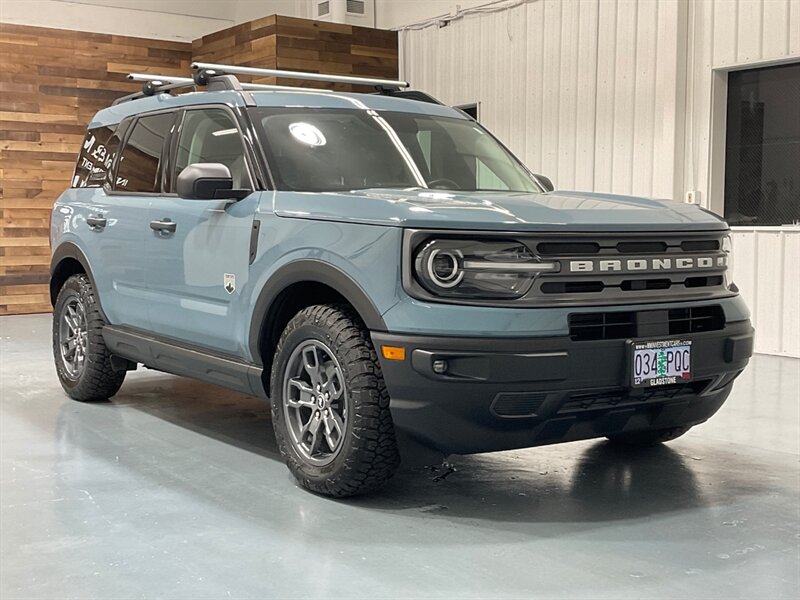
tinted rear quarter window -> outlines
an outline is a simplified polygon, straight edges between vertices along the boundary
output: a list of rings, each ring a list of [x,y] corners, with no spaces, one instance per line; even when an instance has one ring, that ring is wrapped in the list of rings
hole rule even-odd
[[[72,188],[93,187],[101,187],[106,180],[108,172],[112,165],[116,152],[118,139],[114,135],[116,125],[107,126],[88,129],[84,142],[78,157],[72,183]]]
[[[160,176],[160,164],[163,153],[165,140],[174,122],[174,113],[162,113],[155,115],[145,116],[137,119],[130,134],[127,139],[121,152],[116,175],[115,190],[129,192],[152,193],[161,191]]]

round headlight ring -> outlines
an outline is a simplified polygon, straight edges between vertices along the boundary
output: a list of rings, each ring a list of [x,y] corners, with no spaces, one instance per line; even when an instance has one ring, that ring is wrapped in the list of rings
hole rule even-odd
[[[449,289],[455,287],[463,280],[464,274],[462,264],[463,254],[458,250],[446,250],[439,248],[431,251],[426,262],[426,273],[431,282],[440,288]],[[437,258],[447,260],[446,273],[443,275],[438,272],[435,263]]]

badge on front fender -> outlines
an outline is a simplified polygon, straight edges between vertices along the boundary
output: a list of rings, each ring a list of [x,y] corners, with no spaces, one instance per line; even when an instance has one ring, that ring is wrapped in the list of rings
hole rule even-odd
[[[236,279],[234,274],[225,273],[224,275],[223,286],[225,290],[228,294],[233,294],[236,288]]]

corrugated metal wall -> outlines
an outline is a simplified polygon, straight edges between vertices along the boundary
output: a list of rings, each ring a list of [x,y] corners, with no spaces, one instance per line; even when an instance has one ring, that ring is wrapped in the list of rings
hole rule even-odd
[[[733,277],[752,313],[752,319],[757,331],[757,351],[764,353],[800,357],[800,278],[798,274],[800,262],[800,228],[786,229],[769,227],[765,228],[737,228],[732,236],[734,249],[732,267]]]
[[[726,69],[800,58],[800,0],[699,0],[688,2],[669,0],[532,0],[498,12],[467,15],[444,26],[401,30],[401,76],[449,104],[480,103],[480,120],[510,146],[531,169],[551,177],[558,188],[610,192],[682,199],[687,190],[699,191],[702,204],[721,211],[724,157]],[[800,245],[793,228],[736,232],[734,277],[754,309],[757,351],[800,356],[798,324]]]
[[[480,101],[480,119],[515,151],[531,169],[548,175],[560,189],[597,190],[667,197],[673,196],[676,134],[683,131],[675,125],[678,47],[674,32],[684,7],[678,3],[647,0],[616,2],[579,2],[575,0],[541,0],[492,14],[468,16],[443,28],[434,27],[401,32],[401,72],[417,86],[451,105]]]

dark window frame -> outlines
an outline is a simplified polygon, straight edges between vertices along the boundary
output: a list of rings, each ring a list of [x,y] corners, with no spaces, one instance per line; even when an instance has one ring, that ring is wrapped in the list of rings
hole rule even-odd
[[[186,114],[191,111],[208,110],[221,110],[231,118],[238,132],[243,149],[247,176],[250,182],[250,189],[255,191],[264,187],[258,175],[254,154],[245,134],[246,129],[243,125],[236,112],[227,105],[221,104],[200,104],[181,107],[174,123],[169,146],[164,176],[163,195],[170,196],[177,196],[177,193],[173,191],[176,187],[177,174],[175,170],[177,163],[177,154],[179,141],[185,122]]]
[[[127,117],[121,121],[122,134],[112,169],[108,172],[112,175],[110,181],[106,182],[105,190],[108,195],[125,195],[158,196],[164,195],[163,172],[165,157],[165,151],[169,146],[173,134],[177,116],[178,108],[169,108],[139,114]],[[173,114],[173,122],[165,137],[162,147],[156,174],[156,179],[159,183],[159,191],[150,192],[118,189],[117,183],[120,161],[137,123],[144,118],[161,115],[159,114]]]

